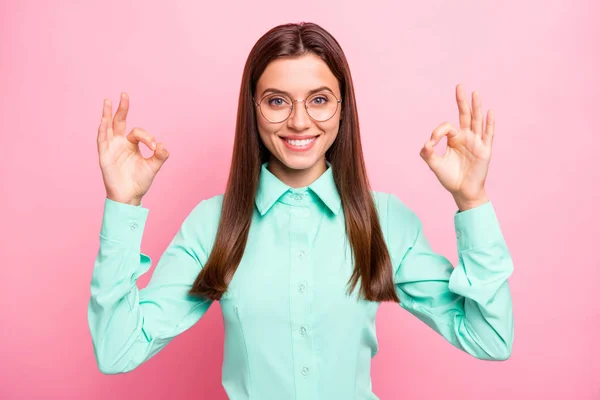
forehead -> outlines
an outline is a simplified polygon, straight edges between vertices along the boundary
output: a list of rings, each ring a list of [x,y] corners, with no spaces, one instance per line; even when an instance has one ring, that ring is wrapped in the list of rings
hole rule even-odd
[[[257,82],[256,92],[260,95],[266,88],[274,88],[288,92],[294,95],[301,96],[310,90],[322,86],[327,86],[331,88],[337,96],[339,93],[339,86],[337,80],[325,62],[320,58],[313,54],[309,53],[299,57],[286,57],[278,58],[269,63],[269,64]]]

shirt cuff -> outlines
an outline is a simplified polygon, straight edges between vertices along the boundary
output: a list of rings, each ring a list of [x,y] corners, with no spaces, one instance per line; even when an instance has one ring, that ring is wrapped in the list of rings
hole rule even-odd
[[[118,242],[128,246],[132,246],[139,249],[141,246],[142,237],[149,210],[141,205],[137,206],[124,203],[118,202],[105,198],[104,211],[100,235],[103,238],[114,242]]]
[[[496,213],[491,201],[489,201],[481,205],[471,209],[455,213],[454,218],[455,229],[458,249],[459,251],[484,246],[492,242],[504,240]]]

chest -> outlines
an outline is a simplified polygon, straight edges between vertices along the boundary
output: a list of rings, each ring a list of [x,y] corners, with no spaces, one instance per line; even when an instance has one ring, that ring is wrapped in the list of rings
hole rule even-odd
[[[350,327],[374,322],[378,303],[368,302],[358,298],[359,285],[350,295],[348,282],[354,269],[350,244],[346,235],[343,215],[335,215],[306,207],[281,207],[262,217],[254,215],[243,257],[221,303],[226,324],[237,320],[241,313],[246,321],[252,321],[252,326],[275,327],[282,328],[289,325],[291,321],[302,319],[326,328],[346,326]]]

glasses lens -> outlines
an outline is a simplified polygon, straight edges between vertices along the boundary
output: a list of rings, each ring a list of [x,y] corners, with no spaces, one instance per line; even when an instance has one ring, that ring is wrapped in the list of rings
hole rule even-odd
[[[284,95],[280,94],[271,94],[264,97],[261,101],[260,105],[260,109],[266,119],[272,122],[281,122],[285,120],[289,115],[291,111],[292,107],[292,102],[290,98]]]
[[[319,121],[325,121],[333,117],[336,111],[338,106],[338,102],[336,97],[332,94],[328,92],[324,92],[313,95],[306,99],[306,104],[307,110],[309,114],[314,120]]]
[[[268,94],[261,100],[260,107],[261,112],[266,119],[274,123],[281,122],[287,119],[291,113],[293,101],[288,96],[281,94]],[[321,92],[310,96],[305,101],[307,111],[311,118],[317,121],[325,121],[333,117],[337,110],[338,106],[338,100],[331,92]]]

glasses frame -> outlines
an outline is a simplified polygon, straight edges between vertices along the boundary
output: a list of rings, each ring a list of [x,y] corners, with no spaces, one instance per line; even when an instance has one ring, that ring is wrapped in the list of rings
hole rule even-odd
[[[298,100],[294,100],[284,93],[280,94],[284,96],[290,98],[291,102],[290,110],[287,117],[280,121],[272,121],[267,118],[264,114],[260,105],[265,98],[270,95],[272,95],[275,93],[269,93],[264,95],[260,100],[261,101],[257,103],[254,96],[252,98],[254,104],[258,107],[261,114],[265,119],[271,123],[282,123],[286,121],[292,114],[294,109],[295,103],[300,102],[304,102],[304,107],[306,111],[308,116],[313,120],[317,122],[325,122],[329,120],[334,117],[337,111],[342,100],[337,97],[336,95],[331,92],[327,91],[329,93],[336,99],[336,108],[332,116],[324,120],[318,120],[312,117],[309,111],[308,112],[308,107],[305,101],[308,97],[315,96],[312,94],[306,98]]]

